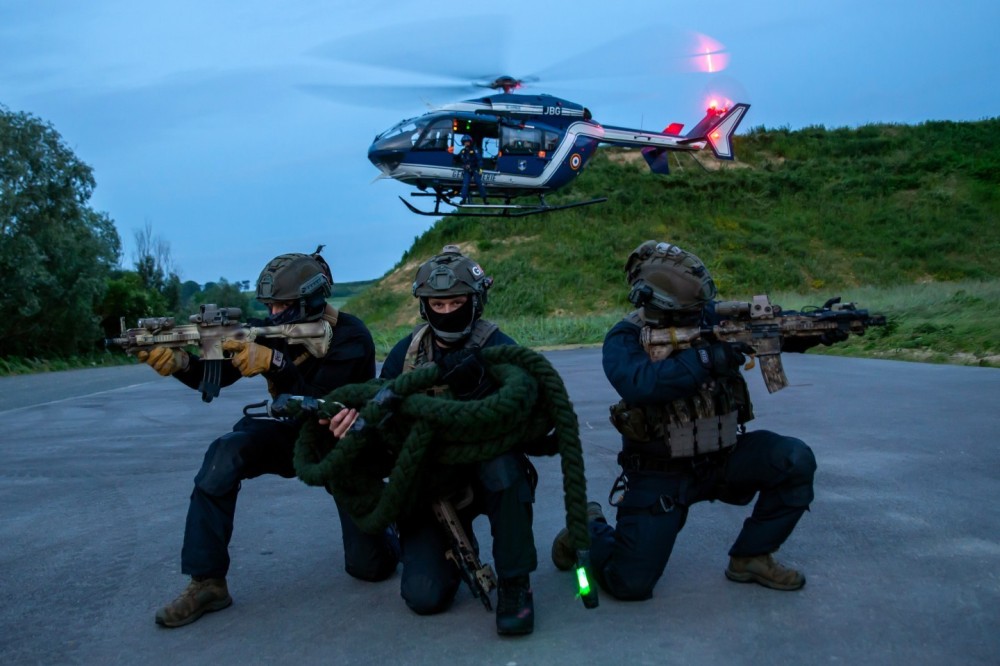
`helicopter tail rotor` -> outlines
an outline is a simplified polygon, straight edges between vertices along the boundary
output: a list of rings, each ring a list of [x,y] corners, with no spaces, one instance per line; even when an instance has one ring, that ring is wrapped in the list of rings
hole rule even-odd
[[[734,154],[732,144],[732,137],[749,108],[749,104],[737,103],[730,108],[714,106],[709,107],[705,117],[690,131],[685,136],[684,143],[692,143],[706,141],[711,147],[717,159],[728,160],[734,160]]]
[[[706,137],[717,159],[733,160],[734,156],[731,139],[746,112],[750,106],[746,104],[738,104],[728,111],[706,136]]]

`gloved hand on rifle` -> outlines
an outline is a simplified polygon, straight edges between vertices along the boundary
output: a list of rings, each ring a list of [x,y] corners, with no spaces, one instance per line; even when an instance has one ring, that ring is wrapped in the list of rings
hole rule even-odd
[[[696,346],[692,349],[697,355],[699,363],[714,377],[738,377],[742,366],[746,361],[745,354],[751,354],[755,352],[754,348],[743,342],[728,342],[705,343]]]
[[[189,355],[184,350],[166,347],[155,347],[149,351],[143,350],[139,351],[137,355],[138,360],[151,366],[160,376],[169,376],[187,368],[190,361]]]
[[[441,382],[449,386],[457,399],[464,400],[480,399],[492,391],[496,387],[486,372],[486,366],[479,347],[471,347],[451,352],[437,359],[436,363],[440,369],[440,376]]]
[[[244,377],[250,377],[273,370],[278,370],[282,367],[284,359],[280,352],[276,352],[270,348],[256,343],[234,340],[226,340],[221,344],[224,351],[233,353],[231,360],[233,364]]]

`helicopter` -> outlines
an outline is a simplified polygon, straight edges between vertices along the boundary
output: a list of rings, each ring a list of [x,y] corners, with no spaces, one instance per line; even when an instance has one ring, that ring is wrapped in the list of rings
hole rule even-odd
[[[544,196],[569,184],[579,175],[600,144],[639,148],[651,171],[660,174],[669,174],[669,151],[695,152],[709,146],[717,159],[734,160],[732,137],[751,105],[739,102],[728,108],[712,103],[703,118],[686,134],[681,123],[671,123],[661,133],[599,124],[585,106],[547,94],[515,94],[523,82],[511,76],[500,76],[485,85],[498,93],[476,99],[449,104],[414,118],[403,120],[376,136],[368,151],[368,158],[381,172],[380,178],[392,178],[418,189],[410,196],[434,198],[432,210],[423,210],[400,196],[400,200],[415,214],[440,217],[454,215],[490,217],[518,217],[601,203],[604,197],[550,206]],[[459,154],[467,137],[481,156],[481,177],[488,196],[503,203],[476,203],[457,201],[463,182],[463,171]],[[515,201],[526,196],[537,196],[537,203],[526,204]]]
[[[586,106],[548,94],[525,94],[517,90],[541,80],[573,79],[573,70],[587,78],[621,78],[624,72],[632,74],[647,64],[673,59],[673,65],[689,71],[713,73],[725,68],[729,57],[724,46],[700,32],[682,35],[654,24],[549,66],[531,76],[512,77],[496,66],[495,50],[467,50],[457,62],[445,42],[419,46],[406,40],[387,42],[383,32],[360,33],[335,40],[312,50],[320,58],[392,71],[431,74],[452,79],[452,83],[421,87],[408,83],[398,86],[326,84],[301,85],[304,90],[346,103],[363,103],[366,98],[377,100],[400,95],[489,89],[487,96],[436,106],[419,116],[406,118],[376,136],[367,150],[368,160],[380,171],[375,180],[393,179],[415,189],[409,196],[432,199],[430,211],[399,197],[411,212],[427,216],[521,217],[606,202],[606,197],[550,205],[544,197],[573,183],[602,144],[638,148],[653,173],[669,174],[669,153],[693,153],[709,147],[719,160],[734,160],[732,137],[751,106],[746,103],[709,103],[704,116],[686,134],[682,123],[671,123],[661,132],[600,124]],[[464,139],[470,139],[480,158],[480,176],[489,202],[475,203],[461,199],[464,172],[460,156]],[[405,25],[387,31],[392,34],[438,34],[438,25],[432,21]],[[473,35],[482,24],[496,24],[499,20],[467,17],[468,23],[458,23],[457,31]],[[632,59],[623,62],[614,55],[628,53]],[[668,43],[679,45],[667,56]]]

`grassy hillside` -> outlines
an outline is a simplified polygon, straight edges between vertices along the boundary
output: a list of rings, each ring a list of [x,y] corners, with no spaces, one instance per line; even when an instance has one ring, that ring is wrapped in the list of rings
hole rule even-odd
[[[448,243],[457,243],[495,278],[488,307],[489,317],[515,325],[519,321],[563,328],[568,337],[581,337],[577,327],[599,329],[628,309],[622,266],[629,252],[646,238],[668,240],[698,254],[709,266],[724,298],[738,298],[761,292],[790,294],[815,304],[836,293],[860,301],[860,287],[888,290],[916,285],[944,285],[940,299],[958,290],[975,297],[978,281],[991,285],[1000,275],[1000,118],[971,123],[933,122],[915,126],[875,125],[852,129],[754,130],[736,139],[738,161],[725,163],[683,155],[671,162],[671,176],[651,175],[637,150],[603,149],[571,188],[548,198],[553,203],[607,195],[608,203],[522,219],[490,220],[457,217],[441,220],[415,242],[393,271],[349,304],[374,327],[394,329],[415,323],[416,306],[408,290],[417,265]],[[985,332],[984,348],[1000,354],[998,336]],[[785,300],[786,308],[804,304]]]
[[[341,307],[348,301],[357,297],[371,286],[377,283],[377,280],[366,280],[368,281],[344,282],[335,282],[332,289],[332,294],[329,302],[336,307]]]

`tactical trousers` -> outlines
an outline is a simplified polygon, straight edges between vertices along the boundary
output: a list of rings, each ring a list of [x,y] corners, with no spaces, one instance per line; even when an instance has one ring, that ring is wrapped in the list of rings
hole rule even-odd
[[[732,504],[748,504],[758,492],[758,499],[729,552],[730,556],[751,556],[773,552],[786,540],[813,499],[813,480],[816,464],[812,450],[801,440],[766,431],[754,431],[741,436],[730,455],[714,464],[696,465],[687,471],[675,472],[626,471],[627,488],[618,506],[616,528],[598,520],[589,524],[592,542],[591,559],[597,579],[609,593],[621,600],[641,600],[649,598],[668,561],[678,535],[685,523],[689,507],[697,502],[718,500]]]
[[[472,519],[479,515],[486,515],[490,523],[493,547],[494,568],[499,579],[529,574],[537,567],[537,558],[532,529],[533,486],[531,482],[530,464],[524,455],[509,453],[472,468],[469,481],[473,491],[474,503],[458,512],[470,540],[478,553],[478,549],[472,529]],[[429,507],[421,507],[398,525],[402,554],[401,595],[409,607],[418,614],[431,614],[443,612],[451,605],[461,581],[457,566],[445,557],[451,545],[450,538]]]
[[[481,198],[486,199],[487,195],[483,184],[481,176],[478,170],[467,170],[463,172],[463,183],[461,191],[461,200],[464,202],[468,201],[470,184],[470,181],[474,181],[478,192]]]
[[[298,429],[294,424],[258,419],[244,418],[235,424],[233,431],[218,438],[209,447],[200,470],[195,478],[187,516],[182,554],[182,572],[191,576],[220,578],[226,576],[230,563],[228,546],[232,537],[236,504],[242,480],[272,473],[287,478],[294,477],[293,455]],[[398,559],[398,548],[387,535],[368,535],[361,532],[349,517],[338,508],[342,526],[346,571],[353,576],[367,580],[382,580],[394,573]]]

